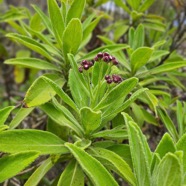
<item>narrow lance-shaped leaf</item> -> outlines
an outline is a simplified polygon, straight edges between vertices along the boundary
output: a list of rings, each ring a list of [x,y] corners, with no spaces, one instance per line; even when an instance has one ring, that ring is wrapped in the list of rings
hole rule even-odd
[[[20,129],[22,130],[16,129],[18,130],[11,130],[5,131],[0,133],[0,151],[10,153],[16,153],[26,151],[37,151],[41,153],[39,154],[63,154],[68,152],[68,150],[64,145],[64,141],[62,140],[58,137],[51,133],[45,131],[26,129]]]
[[[33,111],[34,107],[30,108],[20,108],[18,112],[17,112],[15,116],[11,121],[9,125],[10,129],[13,129],[17,127],[29,114]]]
[[[24,185],[25,186],[34,186],[38,185],[38,184],[44,176],[54,165],[51,160],[51,158],[49,158],[43,162],[42,163],[36,170],[28,179]]]
[[[137,85],[138,81],[138,79],[136,78],[131,78],[129,79],[128,79],[122,82],[111,90],[108,94],[106,94],[100,102],[94,109],[100,109],[105,107],[111,104],[115,104],[114,102],[118,99],[122,98],[124,99],[128,93],[130,93],[131,90]]]
[[[83,35],[82,26],[80,20],[76,18],[73,18],[68,24],[64,31],[62,40],[63,42],[63,52],[66,57],[68,53],[76,54],[76,53],[78,50],[82,40]]]
[[[41,44],[37,42],[33,39],[26,36],[24,36],[14,33],[9,33],[11,34],[7,34],[6,36],[16,41],[17,41],[22,44],[34,51],[42,55],[48,59],[51,60],[53,59],[49,53],[48,52],[46,48]]]
[[[106,185],[109,186],[118,186],[117,182],[114,179],[111,175],[101,163],[97,160],[91,156],[86,152],[80,148],[72,144],[68,143],[66,143],[65,146],[69,149],[80,165],[83,170],[87,175],[90,179],[92,183],[96,186]]]
[[[105,159],[114,167],[114,171],[115,169],[117,174],[117,171],[126,181],[132,185],[136,185],[136,179],[130,167],[129,166],[120,156],[113,152],[109,150],[101,148],[95,148],[94,147],[93,152],[96,152],[95,157],[102,158],[100,159]]]
[[[46,81],[53,89],[63,101],[67,104],[77,112],[79,112],[77,107],[75,103],[73,101],[63,90],[63,88],[62,90],[58,84],[57,84],[52,80],[44,76],[42,76],[42,79]]]
[[[21,153],[15,154],[6,156],[2,158],[0,158],[0,183],[1,183],[6,180],[14,176],[20,172],[24,169],[36,159],[39,155],[39,153],[37,152],[23,152]]]
[[[63,18],[62,17],[59,7],[56,1],[57,0],[49,0],[47,1],[48,3],[48,9],[50,17],[53,30],[54,33],[57,41],[60,46],[62,47],[63,43],[62,42],[62,37],[64,30],[65,27]]]
[[[10,106],[6,107],[0,110],[0,126],[4,124],[12,110],[16,107],[13,106]]]
[[[18,65],[22,67],[31,68],[42,70],[50,70],[59,71],[59,72],[61,71],[59,67],[57,67],[54,65],[46,61],[40,59],[34,58],[12,58],[14,59],[9,59],[4,62],[5,64],[14,65]]]
[[[86,3],[86,0],[73,0],[73,2],[70,7],[69,12],[68,10],[66,21],[67,23],[70,22],[71,19],[75,18],[79,18],[81,21],[81,17]]]
[[[84,186],[84,176],[83,172],[81,168],[75,160],[72,160],[67,166],[61,175],[57,186]]]
[[[149,186],[151,185],[150,172],[150,168],[151,158],[152,158],[150,153],[151,153],[145,138],[142,133],[139,127],[134,122],[125,120],[127,124],[128,130],[129,141],[131,154],[133,165],[134,171],[136,175],[138,185],[141,186]],[[124,117],[126,116],[123,113]]]

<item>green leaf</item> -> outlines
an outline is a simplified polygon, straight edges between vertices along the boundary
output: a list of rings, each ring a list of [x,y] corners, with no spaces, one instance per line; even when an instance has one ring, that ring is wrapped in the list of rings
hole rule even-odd
[[[154,0],[145,0],[141,6],[140,5],[139,11],[142,12],[146,11],[154,2]]]
[[[183,151],[183,162],[184,172],[186,172],[186,134],[184,134],[179,140],[176,145],[176,149],[182,151]]]
[[[161,57],[166,55],[169,54],[169,51],[163,50],[155,50],[152,55],[149,61],[150,62],[152,62],[161,58]]]
[[[139,48],[132,53],[130,61],[131,65],[131,68],[134,75],[142,66],[143,66],[147,63],[151,56],[153,52],[153,49],[146,47],[143,47]]]
[[[150,149],[148,145],[145,137],[142,133],[139,127],[134,122],[130,121],[128,122],[126,122],[128,130],[129,142],[132,160],[133,164],[133,168],[137,179],[137,185],[142,186],[149,186],[151,185],[150,174],[150,164],[152,159],[152,155]],[[124,113],[122,113],[124,117],[126,117]]]
[[[42,179],[45,175],[54,165],[51,160],[51,158],[48,158],[48,159],[42,162],[41,164],[35,171],[28,179],[24,185],[25,186],[34,186],[38,185],[38,184]]]
[[[137,85],[138,81],[138,79],[133,77],[133,78],[128,79],[122,82],[111,90],[108,94],[105,94],[105,95],[99,103],[94,109],[101,109],[113,104],[115,104],[115,100],[116,101],[122,98],[124,99],[122,100],[124,100],[127,94],[130,93],[131,90]]]
[[[70,161],[69,163],[61,175],[57,186],[84,186],[84,175],[82,170],[78,164],[75,160]]]
[[[5,156],[1,158],[0,159],[0,183],[1,183],[14,176],[20,172],[24,169],[36,159],[39,155],[39,153],[37,152],[25,152],[21,153]]]
[[[143,88],[142,88],[138,90],[131,95],[129,99],[124,102],[120,107],[115,110],[112,110],[112,113],[103,113],[102,118],[102,119],[105,123],[105,120],[108,121],[112,119],[119,113],[123,111],[132,103],[142,94],[147,90],[149,89]]]
[[[59,72],[61,71],[59,67],[57,67],[54,65],[46,61],[40,59],[34,58],[12,58],[14,59],[9,59],[4,62],[6,64],[12,65],[16,65],[27,68],[32,68],[42,70],[50,70],[59,71]]]
[[[56,93],[53,89],[46,81],[42,79],[42,76],[40,77],[34,81],[34,82],[30,87],[27,92],[25,96],[24,103],[25,103],[27,107],[31,107],[40,105],[45,103],[49,101]],[[63,79],[57,75],[55,74],[47,74],[43,76],[45,76],[54,81],[54,82],[60,86],[62,86],[64,83]]]
[[[141,0],[127,0],[127,2],[134,10],[138,10],[139,8],[139,6],[141,2]]]
[[[17,127],[22,121],[23,120],[33,111],[34,107],[30,108],[20,108],[18,112],[16,114],[12,121],[11,121],[9,125],[10,129],[13,129]]]
[[[156,148],[155,153],[158,153],[161,159],[162,158],[166,155],[166,153],[170,152],[173,153],[176,151],[176,148],[172,138],[171,137],[168,133],[165,133],[162,138],[157,147]]]
[[[79,113],[78,109],[76,105],[73,101],[63,90],[63,89],[60,88],[60,86],[50,79],[44,76],[42,76],[42,79],[46,81],[53,89],[63,101],[76,111],[78,113]]]
[[[115,0],[116,5],[120,7],[129,14],[130,14],[130,10],[126,4],[121,0]]]
[[[90,134],[91,132],[95,130],[100,126],[101,122],[101,113],[102,115],[101,111],[96,111],[98,112],[93,111],[91,108],[87,107],[83,107],[80,111],[81,121],[86,134]]]
[[[163,122],[163,123],[168,131],[174,139],[176,142],[179,138],[178,135],[176,128],[174,124],[170,118],[165,110],[158,109],[158,113],[160,117]]]
[[[52,26],[51,22],[50,21],[50,20],[38,6],[34,5],[32,5],[32,6],[36,12],[37,12],[41,19],[42,19],[43,23],[50,33],[53,35]]]
[[[138,75],[141,77],[144,77],[148,75],[153,75],[167,72],[172,71],[178,68],[180,68],[186,66],[186,61],[178,61],[174,62],[168,62],[164,64],[154,68],[146,72],[144,72]]]
[[[65,146],[69,149],[80,165],[83,170],[87,175],[90,179],[93,184],[93,185],[98,186],[106,185],[107,186],[118,186],[117,182],[114,179],[111,175],[101,163],[97,160],[91,156],[86,152],[80,148],[75,146],[75,145],[68,143],[66,143]]]
[[[35,40],[26,36],[24,36],[14,33],[9,33],[11,34],[7,34],[6,36],[20,43],[34,51],[42,55],[48,59],[51,60],[53,59],[51,55],[50,55],[45,47],[41,44]]]
[[[152,180],[153,186],[182,186],[182,180],[183,180],[181,167],[180,160],[176,155],[171,153],[167,153],[161,161],[155,170],[154,169]]]
[[[62,40],[63,42],[63,51],[64,55],[67,55],[69,53],[76,54],[78,50],[82,40],[83,34],[82,26],[80,20],[76,18],[73,18],[68,24],[64,31]]]
[[[63,141],[59,138],[53,134],[45,131],[28,129],[18,129],[14,130],[10,130],[6,131],[0,133],[0,151],[10,153],[17,153],[25,151],[37,151],[44,155],[45,154],[63,154],[68,152],[67,148],[65,147],[64,146],[64,141]]]
[[[128,138],[128,135],[126,129],[122,129],[115,127],[117,128],[115,128],[111,130],[104,130],[93,134],[92,137],[95,138],[101,138],[108,139],[119,140],[119,139],[123,140]]]
[[[64,21],[61,14],[60,9],[56,1],[57,0],[50,0],[46,1],[48,2],[48,10],[50,17],[53,30],[54,33],[57,41],[61,48],[63,45],[62,38],[65,26],[64,23]]]
[[[83,39],[81,40],[85,41],[94,29],[97,25],[102,17],[103,16],[99,16],[94,20],[84,29],[83,34]]]
[[[93,59],[97,54],[98,53],[103,51],[104,50],[108,50],[112,52],[115,52],[120,51],[129,47],[129,45],[125,44],[109,44],[111,45],[106,45],[98,48],[92,51],[85,55],[81,58],[80,57],[79,61],[86,59],[87,60]]]
[[[86,2],[86,0],[73,0],[73,3],[71,5],[69,10],[67,14],[66,22],[67,24],[74,18],[79,18],[81,21],[81,19],[83,12]]]
[[[15,107],[16,106],[10,106],[6,107],[0,110],[0,126],[2,126],[6,121],[8,117],[11,112]]]
[[[116,169],[116,173],[118,172],[121,177],[125,180],[132,185],[136,185],[136,179],[130,167],[129,166],[120,156],[113,152],[109,150],[101,148],[92,148],[93,152],[95,152],[95,157],[96,157],[107,160],[111,165],[114,169],[113,168],[114,172]]]
[[[65,126],[71,129],[75,132],[80,136],[82,136],[82,130],[80,126],[76,124],[75,124],[65,117],[65,116],[62,110],[58,108],[56,108],[53,104],[49,103],[47,103],[45,104],[40,106],[41,109],[53,120],[57,123],[62,126]]]

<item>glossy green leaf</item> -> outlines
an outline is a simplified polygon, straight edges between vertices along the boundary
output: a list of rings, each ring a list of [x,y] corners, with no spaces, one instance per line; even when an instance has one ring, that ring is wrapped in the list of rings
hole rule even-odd
[[[122,82],[111,90],[108,94],[105,94],[105,95],[100,102],[94,109],[100,109],[108,106],[109,105],[115,104],[115,101],[120,99],[123,98],[123,100],[124,100],[127,94],[130,93],[131,90],[137,85],[138,81],[138,79],[133,77],[133,78],[128,79]]]
[[[86,0],[73,0],[73,2],[70,7],[69,11],[68,11],[66,20],[67,24],[69,22],[74,18],[79,18],[81,21],[81,17],[86,3]]]
[[[92,108],[87,107],[83,107],[80,111],[81,121],[86,134],[88,134],[95,130],[100,126],[101,122],[101,112],[99,111],[96,112],[91,109]]]
[[[27,107],[31,107],[40,105],[45,103],[49,101],[56,93],[53,89],[46,81],[42,79],[42,76],[40,77],[34,81],[34,82],[30,87],[27,92],[25,96],[24,103],[25,103]],[[47,74],[43,76],[45,76],[52,80],[57,84],[62,87],[63,83],[64,85],[64,80],[59,76],[55,74]]]
[[[24,152],[16,154],[5,156],[1,158],[0,159],[0,183],[1,183],[14,176],[20,172],[24,169],[36,159],[39,155],[39,153],[38,152],[34,152],[30,151],[32,152]]]
[[[161,58],[161,57],[166,55],[169,54],[169,51],[163,50],[155,50],[152,55],[149,61],[149,62],[157,60]]]
[[[47,1],[48,3],[48,10],[50,17],[53,30],[54,33],[57,41],[60,46],[62,47],[63,44],[62,39],[63,34],[65,26],[64,23],[64,21],[61,14],[60,9],[56,1],[57,0],[49,0]]]
[[[151,185],[156,186],[182,186],[182,179],[183,181],[181,166],[180,161],[176,155],[171,153],[167,153],[156,168],[153,173],[152,182],[153,184]]]
[[[118,186],[117,182],[114,179],[111,175],[101,163],[97,160],[91,156],[86,152],[80,148],[75,146],[75,145],[68,143],[65,144],[65,145],[71,152],[77,161],[80,165],[83,170],[87,175],[93,184],[93,185],[98,186],[104,185],[111,186]]]
[[[64,141],[59,138],[53,134],[45,131],[28,129],[18,129],[14,130],[10,130],[6,131],[0,133],[0,151],[10,153],[17,153],[25,151],[37,151],[41,153],[39,154],[63,154],[68,152],[68,150],[64,145]]]
[[[71,129],[77,133],[77,134],[81,136],[82,134],[81,128],[77,125],[72,122],[68,119],[66,118],[63,112],[60,108],[56,108],[53,104],[49,103],[47,103],[45,104],[40,106],[41,109],[53,120],[57,123],[62,126],[65,126]]]
[[[176,128],[176,127],[170,118],[165,110],[158,109],[158,113],[160,117],[163,122],[163,123],[167,129],[168,131],[176,142],[178,139],[178,134]]]
[[[79,112],[76,105],[73,101],[63,90],[60,86],[50,79],[44,76],[42,76],[42,79],[46,81],[53,89],[63,101],[67,104],[77,112]]]
[[[28,179],[24,185],[25,186],[37,186],[38,184],[42,179],[45,175],[54,165],[51,160],[51,158],[48,158],[48,159],[41,163],[41,164]]]
[[[151,56],[153,52],[153,49],[146,47],[142,47],[140,48],[139,48],[132,53],[130,61],[131,65],[132,72],[135,74],[139,69],[147,63]]]
[[[63,40],[62,38],[63,44],[63,51],[64,55],[67,55],[69,53],[76,54],[78,50],[82,40],[83,34],[82,26],[80,20],[76,18],[73,18],[68,24],[63,34]]]
[[[78,164],[75,160],[72,160],[67,166],[61,175],[57,186],[84,186],[84,175],[82,170]]]
[[[17,112],[15,116],[11,121],[9,125],[10,129],[13,129],[17,127],[29,114],[33,111],[34,107],[30,108],[20,108],[18,112]]]
[[[137,179],[137,185],[142,186],[150,186],[151,184],[150,165],[152,158],[151,152],[146,140],[145,136],[142,133],[140,128],[134,122],[130,121],[128,123],[127,121],[128,134],[129,138],[129,142],[131,154],[133,164],[133,168]],[[127,117],[124,115],[123,113],[124,117]]]
[[[158,153],[161,159],[162,158],[166,155],[166,153],[170,152],[173,153],[176,151],[176,148],[172,138],[171,137],[168,133],[165,133],[162,138],[157,147],[156,148],[155,153]]]
[[[12,65],[16,65],[27,68],[32,68],[42,70],[50,70],[59,71],[59,72],[61,71],[59,67],[57,67],[54,65],[46,61],[40,59],[34,58],[12,58],[14,59],[9,59],[4,62],[6,64]]]
[[[107,160],[111,165],[114,169],[112,170],[116,170],[116,174],[118,172],[121,177],[125,180],[132,185],[136,185],[136,179],[133,173],[131,168],[129,166],[120,156],[113,152],[109,150],[101,148],[94,148],[93,151],[94,152],[96,153],[95,156],[96,157]]]
[[[48,53],[47,49],[41,44],[33,39],[29,37],[21,35],[14,33],[9,33],[11,34],[7,34],[6,36],[18,42],[34,51],[42,55],[47,58],[47,59],[52,60],[52,56]]]
[[[0,126],[4,124],[6,121],[8,117],[11,112],[15,107],[13,106],[10,106],[6,107],[0,110]]]

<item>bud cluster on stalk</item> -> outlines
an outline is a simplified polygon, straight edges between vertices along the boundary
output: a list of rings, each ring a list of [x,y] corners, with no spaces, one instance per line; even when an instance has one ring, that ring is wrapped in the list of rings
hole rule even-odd
[[[120,64],[119,63],[117,59],[113,56],[106,52],[99,52],[94,59],[94,60],[89,61],[87,60],[83,60],[80,64],[82,65],[79,68],[79,72],[82,73],[83,73],[84,70],[88,70],[93,66],[95,62],[105,62],[109,64],[116,65]],[[122,82],[122,78],[118,75],[114,74],[112,75],[105,75],[105,79],[108,84],[114,83],[118,83]]]

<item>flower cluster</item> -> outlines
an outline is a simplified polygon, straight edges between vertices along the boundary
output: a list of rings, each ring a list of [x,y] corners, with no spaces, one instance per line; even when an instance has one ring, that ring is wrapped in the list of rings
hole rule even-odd
[[[93,66],[94,62],[85,60],[84,59],[81,63],[81,66],[79,68],[79,72],[82,73],[84,68],[85,71],[86,70],[87,70],[91,67]]]
[[[81,62],[81,66],[79,68],[79,72],[81,73],[84,71],[82,70],[87,70],[94,65],[94,61],[95,62],[103,61],[107,63],[111,62],[113,65],[118,65],[119,63],[117,59],[113,56],[112,57],[109,53],[105,52],[104,53],[100,52],[99,52],[94,59],[95,60],[90,61],[84,60]]]
[[[111,62],[114,64],[112,65],[118,65],[119,63],[115,57],[110,55],[109,53],[105,52],[104,53],[100,52],[99,52],[94,59],[96,61],[100,61],[101,60],[108,63]]]
[[[106,74],[105,79],[109,85],[110,84],[113,82],[116,83],[121,83],[122,82],[122,78],[118,75],[113,74],[111,77],[111,75],[107,75]]]

